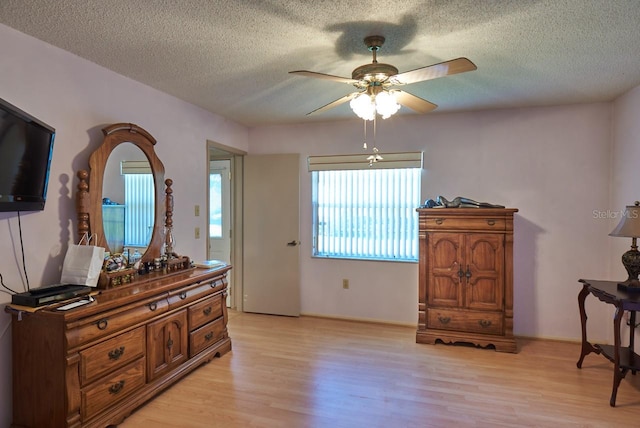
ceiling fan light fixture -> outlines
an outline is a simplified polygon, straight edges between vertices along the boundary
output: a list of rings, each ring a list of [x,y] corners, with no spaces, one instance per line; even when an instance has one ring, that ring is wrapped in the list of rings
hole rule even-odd
[[[370,95],[366,93],[360,93],[353,98],[350,102],[350,106],[354,113],[359,117],[364,120],[368,120],[370,121],[374,119],[376,112],[376,106]]]
[[[350,106],[356,115],[362,119],[370,121],[374,119],[376,113],[380,115],[383,119],[387,119],[398,111],[401,106],[397,101],[395,91],[388,91],[384,90],[370,96],[368,93],[361,93],[355,96],[350,102]]]
[[[388,118],[397,112],[401,107],[396,98],[396,93],[393,91],[382,91],[376,95],[375,100],[376,110],[379,115],[384,119]]]

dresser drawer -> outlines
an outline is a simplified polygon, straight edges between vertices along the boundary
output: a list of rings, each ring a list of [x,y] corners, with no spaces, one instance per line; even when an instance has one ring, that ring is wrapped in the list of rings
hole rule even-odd
[[[223,312],[222,307],[222,292],[201,302],[195,304],[188,309],[188,324],[190,330],[194,330],[197,328],[222,316]]]
[[[81,406],[82,420],[86,421],[98,412],[122,400],[145,384],[145,359],[142,357],[110,375],[95,382],[81,391]]]
[[[205,325],[190,333],[189,338],[189,356],[190,358],[194,356],[215,343],[224,337],[225,330],[224,319],[222,318],[217,319],[217,320]]]
[[[497,217],[495,218],[488,218],[484,217],[480,218],[468,217],[430,217],[423,218],[421,229],[436,230],[472,230],[495,231],[505,231],[506,227],[506,222],[504,218]]]
[[[67,334],[69,346],[71,348],[114,333],[137,324],[161,314],[168,310],[168,304],[165,298],[155,298],[142,301],[80,320],[76,323],[70,324],[70,328]]]
[[[170,310],[183,306],[189,303],[207,296],[210,295],[218,290],[223,288],[227,281],[219,277],[218,279],[214,280],[205,281],[187,286],[174,291],[170,292],[168,298]]]
[[[143,326],[136,329],[120,335],[80,352],[80,359],[81,385],[85,385],[101,376],[138,358],[144,355],[145,343],[145,330]]]
[[[427,311],[427,328],[444,330],[461,331],[476,333],[498,335],[503,334],[503,314],[495,312],[457,310],[435,309],[430,307]]]

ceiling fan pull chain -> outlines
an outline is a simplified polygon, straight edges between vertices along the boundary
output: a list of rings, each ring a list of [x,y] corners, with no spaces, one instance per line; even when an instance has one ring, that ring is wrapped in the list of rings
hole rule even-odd
[[[373,135],[374,149],[377,145],[376,139],[377,135],[377,113],[374,113],[373,124]]]
[[[377,152],[378,152],[376,140],[377,126],[377,115],[378,114],[374,113],[373,122],[373,144],[374,146],[372,150],[373,150],[373,154],[367,158],[369,162],[369,167],[370,167],[375,163],[379,160],[378,159]]]
[[[363,149],[367,149],[367,140],[366,142],[367,136],[367,121],[365,120],[363,120],[364,126],[364,136]]]

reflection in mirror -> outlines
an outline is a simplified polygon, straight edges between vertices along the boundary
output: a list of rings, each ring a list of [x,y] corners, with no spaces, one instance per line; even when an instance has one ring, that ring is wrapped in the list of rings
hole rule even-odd
[[[140,254],[144,254],[150,241],[154,225],[154,213],[155,201],[153,175],[148,161],[141,149],[131,143],[126,142],[115,147],[109,156],[105,167],[102,194],[102,206],[103,226],[106,240],[112,253],[121,253],[126,251],[131,255],[137,250]]]

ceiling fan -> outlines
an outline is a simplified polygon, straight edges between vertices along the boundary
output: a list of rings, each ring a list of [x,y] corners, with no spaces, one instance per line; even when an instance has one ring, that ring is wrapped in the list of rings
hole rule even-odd
[[[440,77],[476,70],[475,64],[466,58],[459,58],[401,73],[392,65],[377,62],[377,51],[384,45],[385,37],[375,35],[364,38],[364,43],[373,54],[373,63],[360,66],[353,70],[351,78],[337,76],[304,70],[293,71],[289,73],[298,75],[346,83],[355,86],[358,90],[312,111],[308,115],[319,113],[335,107],[350,101],[352,108],[357,115],[366,120],[374,120],[376,112],[385,118],[393,114],[403,105],[419,113],[426,113],[436,109],[437,105],[404,91],[393,87],[434,79]]]

